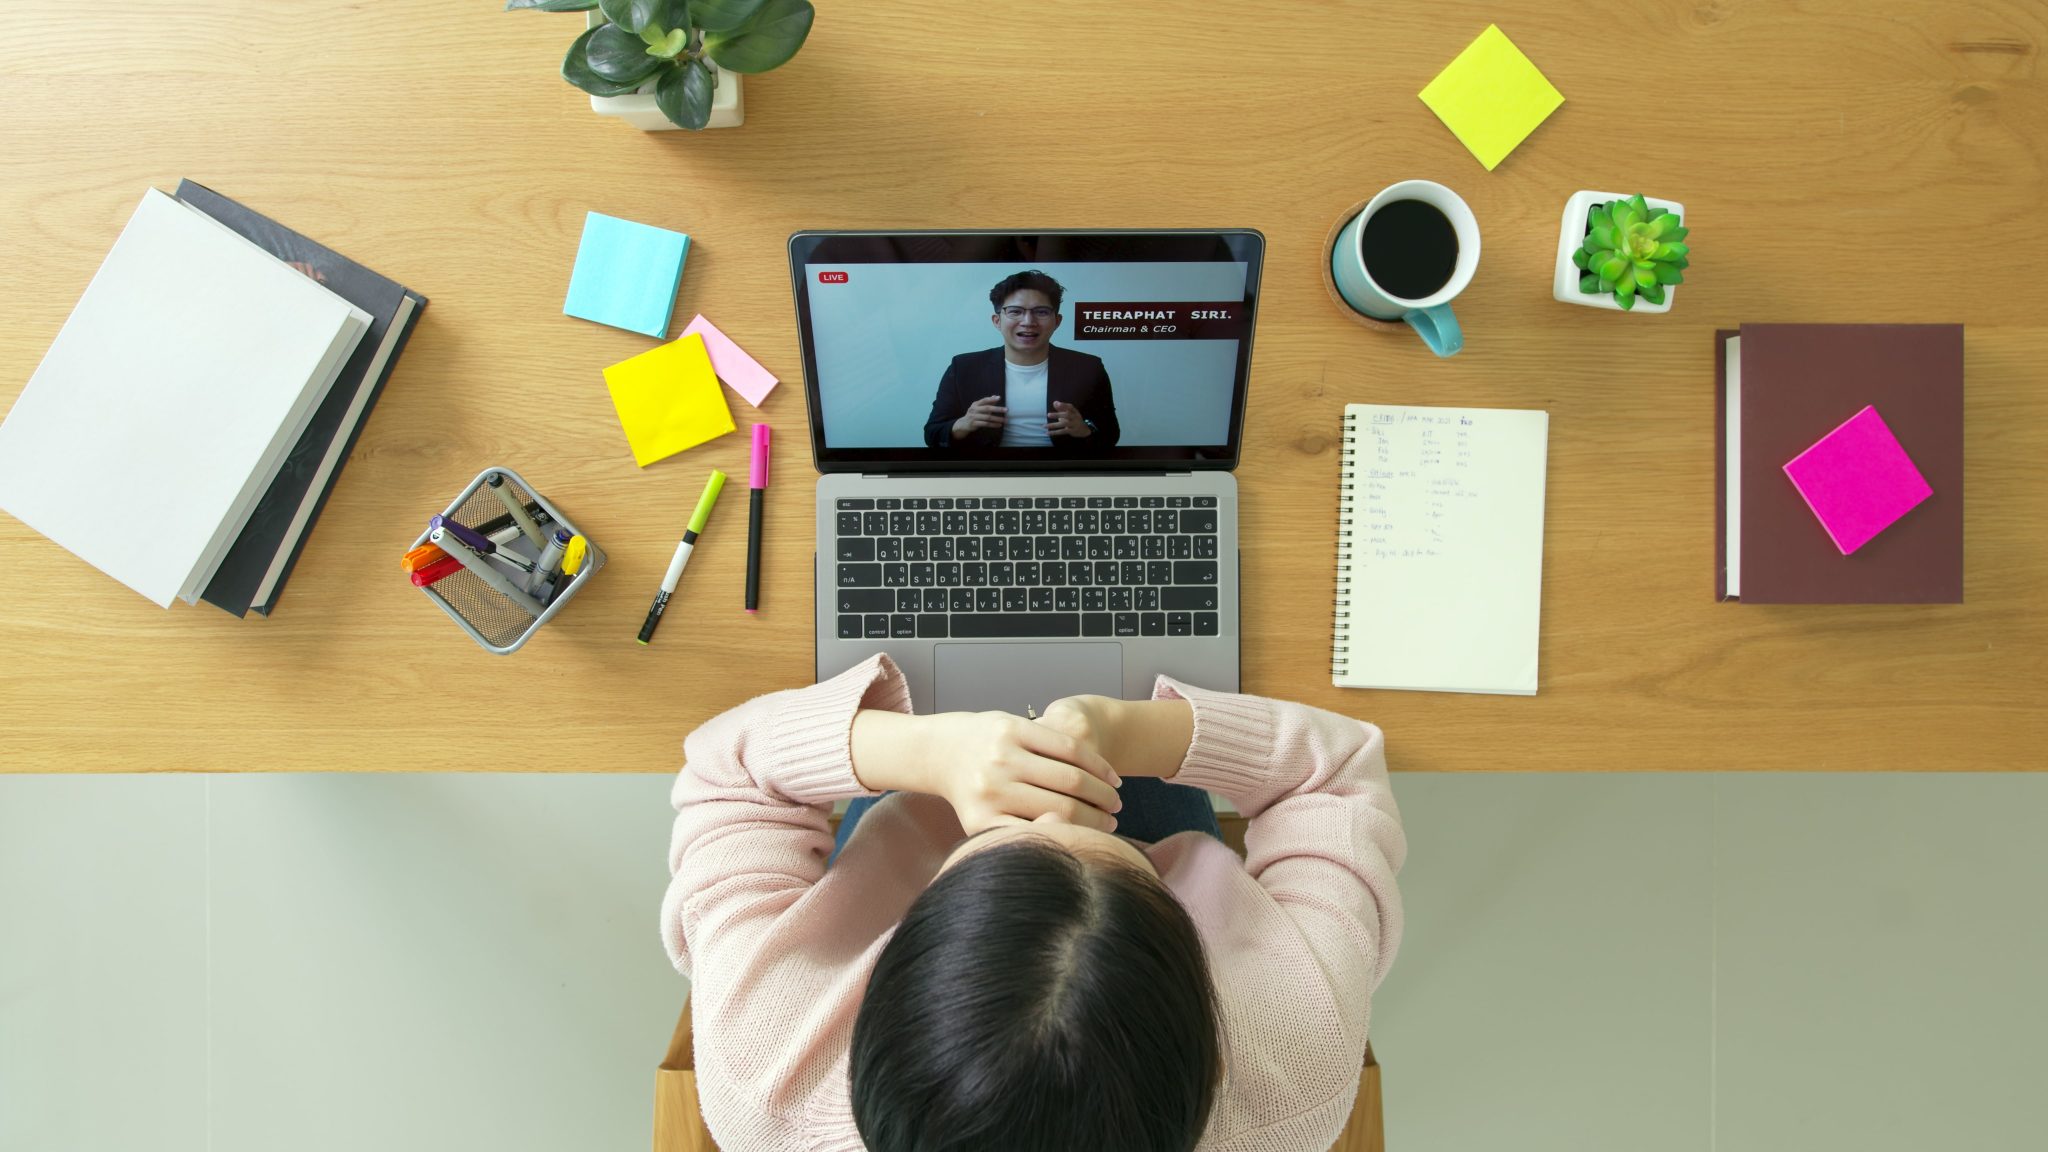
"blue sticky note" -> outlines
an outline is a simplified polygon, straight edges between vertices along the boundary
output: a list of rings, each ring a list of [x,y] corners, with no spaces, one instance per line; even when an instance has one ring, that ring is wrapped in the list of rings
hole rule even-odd
[[[565,314],[659,338],[666,336],[689,242],[687,235],[594,212],[588,212],[564,306]]]

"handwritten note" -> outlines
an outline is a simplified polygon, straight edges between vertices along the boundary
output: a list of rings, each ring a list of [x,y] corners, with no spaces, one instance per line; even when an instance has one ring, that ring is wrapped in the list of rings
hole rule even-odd
[[[1532,695],[1536,689],[1548,413],[1537,411],[1348,405],[1346,409],[1346,463],[1343,494],[1344,543],[1341,549],[1334,682],[1341,686]]]

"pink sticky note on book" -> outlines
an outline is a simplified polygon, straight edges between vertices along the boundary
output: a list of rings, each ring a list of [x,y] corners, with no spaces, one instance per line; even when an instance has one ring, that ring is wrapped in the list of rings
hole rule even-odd
[[[1930,496],[1931,488],[1873,406],[1867,406],[1782,467],[1843,555],[1851,554]]]
[[[778,382],[776,378],[699,313],[683,331],[682,336],[701,335],[716,375],[757,409]]]

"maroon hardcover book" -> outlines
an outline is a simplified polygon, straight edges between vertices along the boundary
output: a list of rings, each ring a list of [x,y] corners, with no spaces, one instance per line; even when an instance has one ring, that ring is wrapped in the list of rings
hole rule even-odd
[[[1752,603],[1874,603],[1961,602],[1963,598],[1963,328],[1959,325],[1763,325],[1740,328],[1740,600]],[[1852,554],[1842,555],[1782,469],[1784,465],[1867,405],[1874,405],[1931,488],[1933,494]],[[1716,592],[1725,598],[1725,509],[1717,507]],[[1726,332],[1717,332],[1717,411],[1725,406]],[[1721,480],[1725,429],[1717,422],[1717,482]],[[1724,501],[1725,485],[1717,485],[1717,506]]]

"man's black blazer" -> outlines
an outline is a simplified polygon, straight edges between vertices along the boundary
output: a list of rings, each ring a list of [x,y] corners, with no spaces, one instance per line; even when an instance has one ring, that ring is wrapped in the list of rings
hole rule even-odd
[[[1062,455],[1090,455],[1115,447],[1120,435],[1109,378],[1101,358],[1054,345],[1051,349],[1047,389],[1047,410],[1056,402],[1070,403],[1093,427],[1093,434],[1083,439],[1054,435],[1050,452]],[[1001,429],[978,429],[958,443],[951,439],[951,427],[975,400],[990,395],[1007,395],[1003,347],[997,347],[955,356],[942,378],[924,431],[927,447],[946,448],[957,444],[991,448],[1000,445]]]

